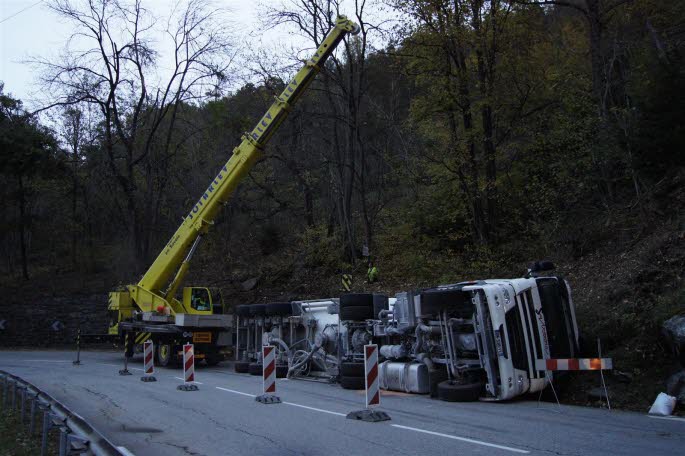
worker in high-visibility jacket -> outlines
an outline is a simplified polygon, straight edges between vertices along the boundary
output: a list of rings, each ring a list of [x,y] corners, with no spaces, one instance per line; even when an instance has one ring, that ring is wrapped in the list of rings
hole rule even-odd
[[[377,281],[379,275],[377,267],[375,266],[371,260],[369,260],[367,274],[368,283],[373,283]]]

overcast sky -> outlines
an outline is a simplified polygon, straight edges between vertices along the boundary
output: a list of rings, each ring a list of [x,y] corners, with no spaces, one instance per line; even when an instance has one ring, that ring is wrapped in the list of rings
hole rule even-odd
[[[45,100],[46,94],[41,94],[33,68],[24,62],[31,57],[51,58],[58,55],[74,30],[46,6],[47,0],[0,0],[0,81],[4,82],[6,92],[24,101],[28,108],[40,106]],[[259,16],[260,0],[212,0],[216,6],[228,8],[232,24],[228,25],[237,32],[237,39],[253,48],[270,50],[278,43],[294,49],[305,46],[297,36],[282,29],[273,30],[263,33]],[[143,5],[155,15],[163,16],[168,13],[169,7],[175,0],[143,0]],[[280,0],[268,0],[272,5]]]

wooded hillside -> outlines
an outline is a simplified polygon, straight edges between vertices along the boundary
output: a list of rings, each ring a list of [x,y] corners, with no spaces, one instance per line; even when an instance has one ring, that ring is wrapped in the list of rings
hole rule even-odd
[[[600,334],[614,350],[632,344],[645,359],[663,359],[655,343],[660,320],[682,310],[685,153],[685,10],[681,3],[652,0],[388,0],[386,7],[401,19],[392,28],[367,17],[364,0],[355,4],[361,33],[348,39],[286,121],[255,168],[225,208],[191,265],[190,282],[221,287],[229,304],[340,294],[340,273],[352,272],[356,289],[398,290],[476,278],[521,274],[529,261],[546,258],[557,261],[577,292],[580,324],[590,338]],[[135,282],[166,242],[240,140],[282,90],[293,68],[277,67],[267,58],[241,62],[236,38],[228,36],[203,2],[193,2],[169,24],[177,55],[175,73],[160,84],[153,83],[157,52],[146,31],[162,15],[128,2],[53,2],[53,9],[85,36],[86,48],[73,49],[57,61],[39,60],[40,77],[54,96],[40,113],[32,116],[12,94],[12,87],[2,87],[0,119],[0,183],[3,218],[0,228],[2,286],[15,290],[13,300],[24,303],[27,294],[103,293],[118,284]],[[338,0],[299,0],[264,15],[275,27],[296,27],[312,48],[322,40],[335,18]],[[365,285],[365,245],[380,272],[380,283]],[[237,87],[231,76],[238,66],[254,67],[255,81]],[[112,38],[122,29],[124,40]]]

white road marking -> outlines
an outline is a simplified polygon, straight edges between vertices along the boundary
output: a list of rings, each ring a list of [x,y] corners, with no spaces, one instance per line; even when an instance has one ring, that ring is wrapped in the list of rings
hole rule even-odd
[[[422,429],[415,428],[407,426],[392,424],[391,426],[398,428],[433,435],[466,442],[484,446],[496,448],[513,452],[517,453],[528,454],[531,452],[529,451],[515,448],[486,442],[473,439],[455,436],[447,434],[430,431]]]
[[[675,421],[680,421],[685,422],[685,418],[677,417],[666,416],[662,416],[646,415],[650,418]]]
[[[202,382],[192,381],[191,383],[202,385],[204,384]],[[185,381],[184,380],[184,379],[179,377],[173,377],[175,378],[179,380]]]
[[[340,413],[308,406],[303,405],[289,402],[281,402],[284,404],[301,408],[313,411],[335,415],[340,416],[346,416],[346,414]],[[256,397],[256,395],[242,392],[234,390],[221,387],[215,387],[220,390],[229,392],[250,397]]]
[[[283,404],[289,405],[306,409],[319,412],[345,417],[347,415],[345,414],[326,410],[313,407],[307,406],[302,405],[289,402],[283,402]]]
[[[144,369],[140,368],[131,367],[131,369],[140,371],[144,371]]]
[[[256,395],[246,393],[238,391],[220,387],[216,387],[216,389],[233,393],[250,397],[256,397]]]
[[[69,363],[73,361],[65,360],[55,360],[35,359],[27,359],[25,360],[16,360],[18,361],[35,362],[39,362],[58,363]]]

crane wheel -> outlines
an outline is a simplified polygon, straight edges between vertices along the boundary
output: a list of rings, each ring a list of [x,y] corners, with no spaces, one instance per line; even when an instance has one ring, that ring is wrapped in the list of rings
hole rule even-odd
[[[156,353],[156,362],[159,367],[167,367],[174,362],[172,362],[172,358],[176,358],[172,350],[172,345],[165,343],[158,343],[155,351]]]

